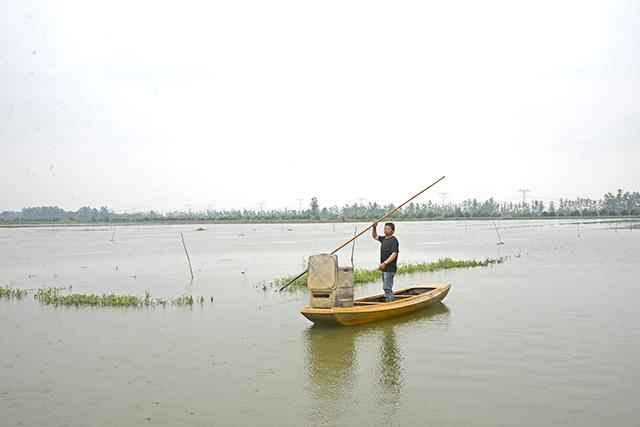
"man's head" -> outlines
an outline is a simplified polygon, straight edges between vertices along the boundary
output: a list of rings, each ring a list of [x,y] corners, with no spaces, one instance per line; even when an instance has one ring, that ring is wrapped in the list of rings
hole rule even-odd
[[[384,233],[386,237],[388,237],[392,236],[395,230],[395,228],[394,224],[389,222],[390,223],[385,223],[384,229]]]

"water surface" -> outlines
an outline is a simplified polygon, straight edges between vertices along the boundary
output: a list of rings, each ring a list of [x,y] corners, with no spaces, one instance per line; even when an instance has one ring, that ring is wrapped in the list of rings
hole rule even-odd
[[[199,225],[135,226],[112,227],[56,227],[0,229],[0,283],[28,289],[44,286],[72,286],[73,292],[143,294],[146,289],[159,298],[190,294],[214,297],[214,301],[188,308],[78,308],[43,306],[32,299],[0,302],[0,425],[213,425],[424,425],[427,420],[434,425],[639,425],[640,371],[640,293],[638,289],[640,232],[603,222],[580,224],[567,220],[497,221],[503,245],[499,245],[493,223],[485,221],[397,223],[401,260],[412,262],[434,261],[445,256],[462,259],[510,256],[506,263],[484,268],[452,270],[396,277],[396,287],[430,283],[453,283],[444,304],[403,318],[348,328],[316,328],[298,313],[308,297],[305,292],[277,293],[262,287],[274,278],[299,273],[308,254],[330,251],[353,235],[354,224],[206,225],[206,231],[195,231]],[[379,245],[365,235],[356,242],[354,262],[357,267],[376,268]],[[380,282],[357,287],[356,297],[381,292]],[[195,279],[192,283],[179,233],[183,232],[193,265]],[[350,246],[339,253],[340,264],[350,264]]]

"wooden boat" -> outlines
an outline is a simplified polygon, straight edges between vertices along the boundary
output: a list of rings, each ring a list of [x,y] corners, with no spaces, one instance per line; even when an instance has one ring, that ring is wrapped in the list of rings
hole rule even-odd
[[[301,314],[311,321],[318,324],[337,325],[348,326],[381,320],[406,314],[440,302],[446,297],[451,286],[450,284],[438,285],[431,284],[401,289],[394,292],[394,301],[386,302],[385,294],[380,294],[369,297],[354,300],[354,307],[317,308],[305,307],[301,310]]]

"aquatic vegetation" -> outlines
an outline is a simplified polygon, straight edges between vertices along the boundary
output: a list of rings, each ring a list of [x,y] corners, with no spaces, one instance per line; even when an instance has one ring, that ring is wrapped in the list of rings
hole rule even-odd
[[[146,290],[144,296],[107,294],[98,295],[94,294],[62,294],[61,291],[68,288],[39,288],[34,295],[37,300],[46,305],[62,306],[76,306],[119,307],[137,307],[160,306],[166,307],[167,305],[186,306],[192,306],[196,301],[203,305],[205,298],[202,296],[194,298],[192,295],[184,295],[180,297],[170,299],[152,298],[149,292]],[[8,288],[0,287],[0,296],[11,295],[15,295],[18,299],[27,295],[28,291]],[[214,302],[212,296],[210,301]]]
[[[500,257],[496,258],[487,258],[483,260],[454,260],[450,258],[442,258],[435,262],[414,264],[408,263],[399,263],[397,270],[396,275],[407,274],[422,272],[429,272],[446,269],[458,268],[484,267],[493,264],[497,264],[505,262],[508,257]],[[377,269],[363,269],[355,268],[353,274],[354,284],[372,282],[381,278],[381,271]],[[288,283],[296,276],[288,276],[283,278],[277,279],[270,284],[273,286],[281,286]],[[303,275],[293,283],[290,287],[307,287],[307,275]]]
[[[292,283],[285,289],[290,290],[296,289],[302,287],[306,287],[308,282],[307,279],[308,274],[304,274]],[[273,280],[269,285],[272,287],[279,287],[283,286],[287,284],[297,276],[291,275],[285,277]],[[263,291],[267,289],[265,283],[260,283],[261,287]]]
[[[193,297],[190,295],[184,295],[182,296],[177,298],[172,301],[176,305],[181,305],[179,306],[186,305],[192,305],[193,303]]]
[[[508,257],[500,257],[496,258],[488,258],[479,261],[473,260],[453,260],[450,258],[442,258],[433,263],[409,264],[401,264],[398,268],[398,273],[402,274],[404,273],[427,272],[444,269],[456,268],[484,267],[493,264],[499,264],[505,262]]]
[[[90,294],[76,294],[62,295],[57,291],[49,289],[39,289],[36,294],[36,298],[44,304],[60,305],[91,306],[140,306],[145,304],[144,298],[139,296],[107,294],[100,295]]]
[[[27,290],[15,289],[10,286],[0,286],[0,298],[11,299],[20,299],[27,295]]]
[[[206,231],[206,228],[200,227],[198,228],[196,228],[195,231]]]

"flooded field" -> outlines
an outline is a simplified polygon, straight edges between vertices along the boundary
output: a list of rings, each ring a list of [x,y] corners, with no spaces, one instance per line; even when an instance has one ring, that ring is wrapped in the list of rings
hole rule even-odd
[[[477,259],[510,256],[502,265],[396,276],[396,288],[427,283],[451,283],[453,288],[443,304],[409,316],[375,324],[346,328],[315,328],[297,312],[308,301],[305,291],[276,293],[269,283],[274,279],[301,272],[307,255],[331,251],[353,235],[354,224],[297,224],[217,225],[177,225],[11,228],[0,229],[0,284],[25,289],[72,286],[73,292],[130,294],[172,298],[187,294],[206,298],[192,307],[106,308],[46,306],[30,297],[20,300],[0,300],[0,425],[421,425],[530,426],[549,425],[640,426],[640,309],[640,231],[629,223],[514,220],[496,222],[504,246],[500,244],[492,221],[421,222],[395,223],[402,262],[430,262],[442,257]],[[365,235],[355,243],[355,267],[376,268],[379,245]],[[381,292],[381,282],[357,286],[356,297]],[[340,264],[350,264],[351,246],[338,253]],[[193,282],[179,233],[183,234],[193,267]]]

